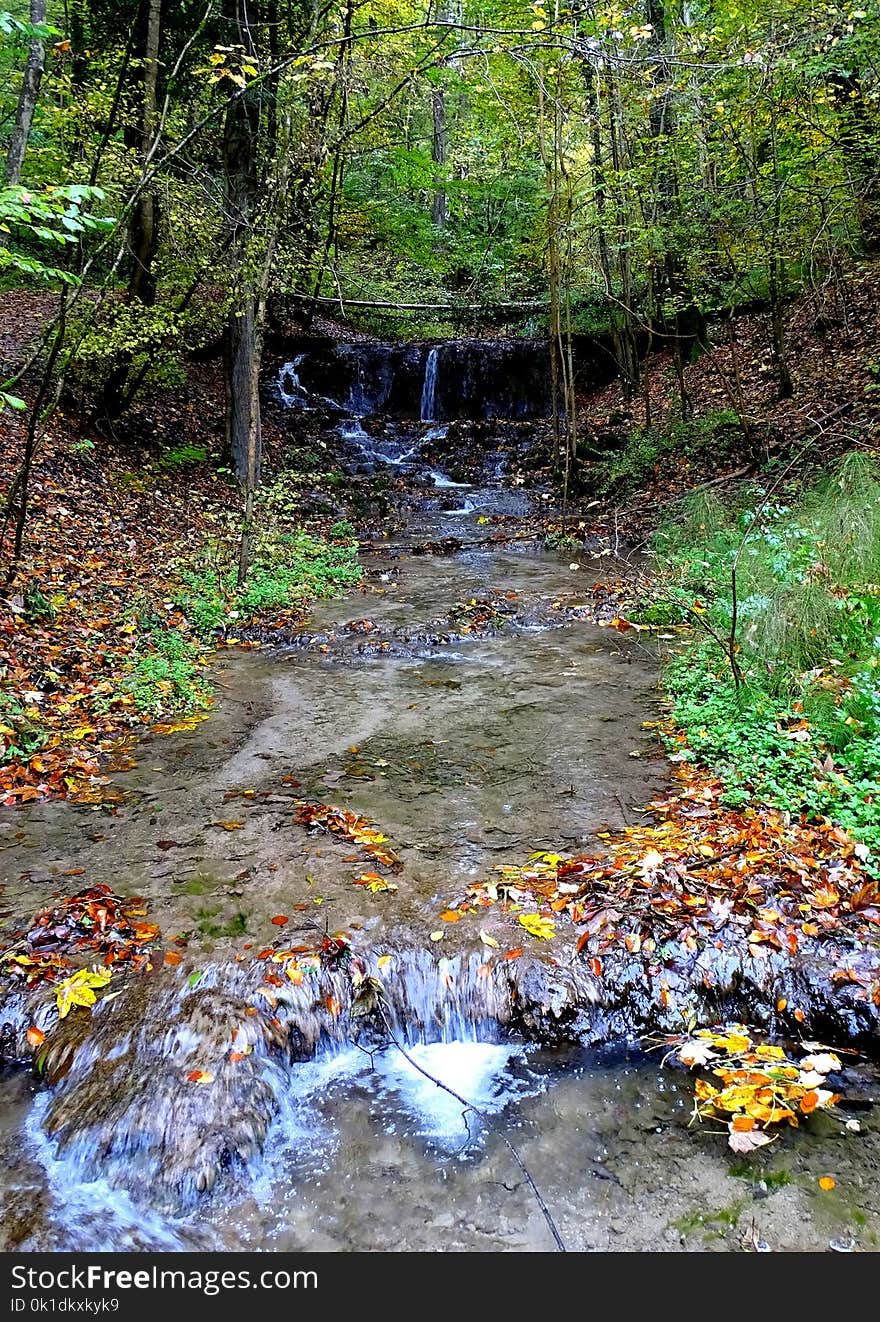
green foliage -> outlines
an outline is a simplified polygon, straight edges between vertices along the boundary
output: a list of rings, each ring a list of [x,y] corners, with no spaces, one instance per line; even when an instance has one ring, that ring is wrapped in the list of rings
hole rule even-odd
[[[181,444],[169,450],[162,456],[161,463],[162,467],[173,469],[185,467],[202,462],[206,459],[208,454],[207,449],[203,446],[187,444]]]
[[[702,495],[687,504],[680,520],[659,532],[654,547],[661,578],[657,607],[695,624],[693,636],[666,669],[675,725],[686,733],[691,755],[716,770],[723,778],[729,803],[746,803],[752,795],[790,811],[832,817],[880,854],[880,493],[880,474],[874,462],[858,454],[849,456],[797,504],[763,503],[760,492],[753,492],[745,508],[724,509],[716,499]],[[735,684],[727,651],[733,620],[732,567],[737,556],[737,621],[733,637],[743,682]]]
[[[11,691],[0,690],[0,764],[11,762],[26,762],[45,745],[48,735],[40,724],[38,712],[34,709],[28,710],[24,701]]]
[[[593,469],[591,482],[598,493],[619,498],[645,484],[662,462],[682,463],[697,462],[708,452],[722,465],[735,453],[742,440],[742,432],[735,414],[727,410],[676,424],[661,431],[634,430],[628,434],[623,448],[610,454]]]
[[[152,628],[145,633],[122,685],[123,691],[130,693],[135,710],[142,716],[154,718],[172,713],[189,714],[208,705],[210,690],[200,675],[204,662],[204,651],[176,629]]]
[[[218,539],[204,548],[201,554],[178,570],[181,586],[175,601],[201,637],[207,638],[223,629],[234,631],[245,627],[257,617],[276,615],[305,607],[312,599],[332,596],[358,582],[362,573],[358,560],[358,547],[350,524],[343,519],[330,529],[330,541],[291,525],[295,514],[295,500],[282,477],[263,494],[258,511],[254,557],[243,587],[237,584],[237,546],[233,538]]]
[[[562,529],[550,529],[545,536],[545,545],[548,550],[555,550],[566,553],[580,553],[584,550],[583,543],[570,534],[565,533]]]
[[[104,200],[105,194],[101,188],[78,184],[56,184],[37,191],[18,185],[8,185],[0,189],[0,233],[4,238],[0,243],[0,276],[10,271],[51,283],[58,282],[74,285],[79,282],[74,274],[56,266],[47,265],[39,256],[32,255],[35,243],[61,248],[78,244],[89,232],[109,228],[115,223],[112,218],[99,217],[86,210],[86,206]],[[24,251],[29,245],[32,252]]]

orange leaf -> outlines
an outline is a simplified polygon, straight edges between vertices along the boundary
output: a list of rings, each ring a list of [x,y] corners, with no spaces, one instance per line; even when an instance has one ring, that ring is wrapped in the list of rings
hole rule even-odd
[[[200,1084],[211,1084],[214,1080],[214,1075],[210,1071],[198,1070],[191,1070],[186,1076],[188,1081]]]
[[[338,1016],[341,1010],[341,1004],[336,998],[331,995],[328,995],[325,1001],[326,1007],[330,1013],[334,1017]]]
[[[284,926],[289,920],[287,916],[283,915],[276,915],[271,920],[272,924],[278,926]]]
[[[45,1039],[45,1033],[36,1027],[29,1027],[26,1035],[28,1044],[33,1048],[40,1046]]]
[[[589,962],[589,968],[595,977],[600,977],[602,974],[602,963],[600,959],[594,956]]]
[[[818,1181],[819,1187],[824,1191],[829,1191],[836,1187],[836,1182],[834,1178],[829,1176],[823,1176]]]
[[[810,1090],[804,1094],[800,1101],[800,1109],[804,1114],[808,1114],[816,1109],[819,1099],[818,1093],[814,1090]]]
[[[755,1120],[749,1116],[740,1115],[734,1117],[731,1127],[736,1132],[747,1132],[755,1128]]]
[[[239,821],[219,821],[213,824],[229,832],[234,831],[239,829],[243,829],[244,823]]]
[[[777,1001],[777,1011],[780,1013],[786,1009],[788,1003],[787,999],[783,997]]]
[[[459,921],[461,917],[461,913],[455,910],[448,909],[441,913],[440,916],[441,920],[449,923],[453,923]]]
[[[508,950],[503,957],[507,961],[512,961],[520,958],[524,952],[522,948],[513,948]]]
[[[179,953],[172,951],[166,951],[164,961],[166,965],[177,965],[181,963],[183,957]]]

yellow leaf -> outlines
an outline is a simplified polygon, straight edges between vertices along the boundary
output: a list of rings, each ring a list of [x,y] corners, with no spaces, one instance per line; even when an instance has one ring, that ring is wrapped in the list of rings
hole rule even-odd
[[[545,940],[552,939],[556,931],[555,923],[550,919],[537,914],[519,914],[518,919],[519,923],[534,937]]]
[[[91,970],[80,970],[57,985],[55,994],[60,1019],[64,1019],[74,1006],[91,1007],[96,1001],[95,991],[107,985],[112,975],[110,970],[95,967]]]
[[[786,1053],[782,1048],[767,1044],[762,1044],[755,1047],[755,1054],[758,1059],[767,1061],[774,1060],[786,1060]]]
[[[823,1176],[818,1180],[819,1187],[824,1191],[829,1191],[836,1187],[836,1182],[833,1177],[827,1176]]]
[[[382,970],[390,964],[393,959],[392,955],[387,954],[380,957],[377,962],[377,966],[379,970]]]
[[[480,941],[486,946],[495,949],[499,949],[499,942],[484,931],[481,930],[480,935]]]

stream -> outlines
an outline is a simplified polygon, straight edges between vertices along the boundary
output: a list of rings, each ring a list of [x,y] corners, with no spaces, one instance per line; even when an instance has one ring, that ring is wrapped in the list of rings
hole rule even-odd
[[[365,466],[407,467],[421,507],[405,529],[364,550],[364,586],[351,597],[319,604],[300,636],[277,648],[220,650],[214,670],[219,696],[210,718],[190,729],[142,740],[133,767],[113,778],[116,800],[101,806],[50,802],[1,819],[5,906],[10,915],[33,913],[61,889],[100,883],[147,899],[151,921],[186,938],[186,961],[133,1025],[114,1010],[94,1014],[105,1045],[62,1080],[60,1101],[26,1072],[8,1069],[0,1077],[3,1249],[552,1250],[548,1227],[504,1140],[516,1144],[569,1249],[645,1250],[769,1248],[849,1251],[876,1247],[880,1220],[880,1128],[868,1103],[857,1139],[821,1114],[765,1150],[759,1163],[737,1160],[711,1125],[691,1126],[692,1082],[631,1041],[596,1047],[524,1041],[507,1022],[495,982],[482,975],[475,928],[442,924],[438,914],[493,868],[541,850],[600,850],[597,834],[630,824],[667,781],[667,768],[643,722],[657,718],[657,662],[649,649],[587,619],[591,588],[614,573],[607,560],[546,553],[530,542],[486,543],[486,531],[527,512],[528,497],[493,482],[465,485],[418,461],[419,444],[431,429],[434,381],[426,374],[420,425],[378,436],[353,415],[339,423],[339,436]],[[480,1108],[471,1113],[418,1072],[395,1046],[314,1024],[315,1053],[288,1064],[266,1063],[259,1080],[262,1121],[243,1161],[218,1159],[203,1191],[175,1174],[205,1131],[247,1120],[244,1093],[202,1089],[195,1120],[169,1072],[184,975],[206,968],[199,1033],[221,1037],[228,1023],[210,1002],[211,988],[234,994],[248,955],[277,936],[276,915],[287,915],[290,941],[344,929],[355,948],[388,955],[395,1031],[414,1061]],[[345,841],[292,825],[293,802],[339,805],[377,823],[401,861],[392,892],[351,884],[364,867]],[[502,950],[512,943],[505,917],[491,910],[480,927]],[[97,1102],[98,1058],[119,1091]],[[454,556],[412,552],[451,538],[463,544]],[[835,1192],[819,1192],[818,1179],[832,1173]],[[58,1144],[56,1106],[67,1125]],[[490,478],[504,458],[487,457]]]

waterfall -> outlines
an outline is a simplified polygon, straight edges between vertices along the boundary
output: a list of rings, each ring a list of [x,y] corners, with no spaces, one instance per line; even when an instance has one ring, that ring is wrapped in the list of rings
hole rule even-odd
[[[299,369],[305,358],[306,354],[299,354],[291,361],[283,364],[279,376],[278,388],[282,400],[286,406],[290,407],[302,405],[307,393],[302,385],[299,376]]]
[[[429,351],[426,361],[425,374],[421,400],[420,417],[422,421],[428,422],[435,421],[435,402],[437,369],[439,350],[436,346]]]

